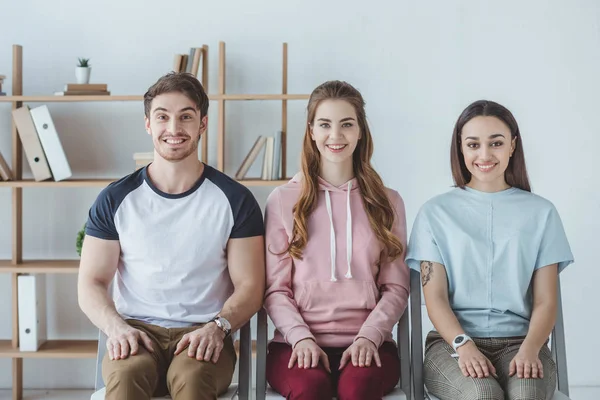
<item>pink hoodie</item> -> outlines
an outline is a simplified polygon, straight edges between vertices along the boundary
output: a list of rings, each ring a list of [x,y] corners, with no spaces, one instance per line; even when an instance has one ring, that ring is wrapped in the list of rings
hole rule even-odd
[[[383,342],[392,340],[392,330],[405,310],[409,293],[409,273],[402,254],[392,262],[381,260],[384,248],[372,231],[355,178],[338,188],[319,178],[319,191],[317,205],[308,219],[308,242],[303,252],[302,260],[292,259],[288,253],[276,255],[286,249],[291,238],[293,223],[292,210],[300,195],[302,174],[297,174],[290,182],[275,189],[268,198],[265,215],[267,252],[266,257],[267,285],[264,305],[276,328],[274,341],[285,342],[293,346],[302,339],[313,338],[321,347],[347,347],[359,336],[373,341],[378,348]],[[396,191],[388,189],[388,195],[397,215],[392,232],[397,235],[406,250],[406,226],[403,200]]]

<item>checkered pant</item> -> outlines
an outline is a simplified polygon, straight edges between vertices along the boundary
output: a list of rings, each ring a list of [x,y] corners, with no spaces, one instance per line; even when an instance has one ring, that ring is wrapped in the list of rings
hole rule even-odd
[[[540,352],[539,357],[543,365],[544,379],[520,379],[515,375],[508,377],[510,363],[518,351],[524,339],[519,337],[503,338],[472,338],[478,348],[492,363],[496,369],[498,377],[478,378],[465,377],[462,373],[457,360],[451,356],[454,352],[453,348],[445,342],[437,332],[433,331],[428,334],[425,347],[424,368],[424,383],[430,393],[442,400],[546,400],[552,398],[556,385],[556,367],[547,344],[543,346]]]

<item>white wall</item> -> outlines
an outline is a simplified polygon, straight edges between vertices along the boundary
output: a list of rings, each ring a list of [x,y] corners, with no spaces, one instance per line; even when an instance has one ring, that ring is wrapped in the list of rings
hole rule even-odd
[[[326,79],[346,79],[362,91],[375,138],[375,163],[387,184],[404,195],[410,227],[420,205],[429,198],[450,188],[449,145],[453,123],[466,105],[479,98],[495,99],[511,109],[520,123],[534,192],[553,200],[561,214],[577,261],[562,276],[570,380],[573,385],[600,385],[597,369],[598,347],[590,343],[600,327],[595,307],[600,301],[600,270],[596,268],[592,239],[600,229],[600,200],[596,165],[592,163],[600,147],[598,113],[600,85],[600,38],[598,30],[599,3],[593,0],[551,1],[390,1],[201,1],[104,1],[100,2],[23,0],[2,2],[0,33],[0,74],[11,75],[11,44],[24,45],[24,91],[27,95],[52,93],[73,80],[76,57],[91,57],[92,81],[107,83],[114,94],[140,94],[171,66],[174,53],[184,53],[192,46],[210,44],[210,92],[214,93],[217,83],[218,40],[227,42],[228,92],[272,93],[280,90],[281,42],[289,41],[289,93],[307,93]],[[77,176],[122,176],[132,170],[131,153],[152,149],[142,125],[142,103],[50,104],[73,170]],[[28,258],[75,258],[75,235],[99,189],[24,189],[24,255]],[[256,137],[279,128],[278,104],[264,103],[228,104],[228,172],[233,173]],[[95,338],[96,331],[76,308],[76,276],[52,276],[49,283],[50,333],[54,338]],[[93,361],[25,360],[26,387],[90,387],[93,383]],[[296,170],[304,116],[304,102],[291,102],[290,107],[290,170]],[[0,189],[0,258],[10,258],[10,189]],[[10,337],[10,277],[0,277],[0,338]],[[10,105],[0,103],[0,150],[10,159]],[[0,387],[10,387],[10,362],[0,359]],[[264,204],[268,189],[255,189],[256,197]],[[212,103],[210,117],[216,121],[216,103]],[[211,128],[213,155],[215,124]]]

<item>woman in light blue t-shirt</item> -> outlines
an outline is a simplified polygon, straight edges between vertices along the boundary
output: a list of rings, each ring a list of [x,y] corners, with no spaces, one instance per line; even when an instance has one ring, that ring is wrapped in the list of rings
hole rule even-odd
[[[521,136],[516,120],[508,109],[492,101],[477,101],[467,107],[456,121],[451,148],[451,165],[456,188],[430,200],[421,208],[414,223],[408,247],[407,262],[410,267],[421,272],[423,291],[429,316],[435,328],[427,337],[425,349],[424,378],[428,391],[442,400],[477,399],[550,399],[556,385],[556,370],[547,342],[555,321],[557,302],[557,275],[574,260],[560,217],[551,202],[531,192],[527,174]]]

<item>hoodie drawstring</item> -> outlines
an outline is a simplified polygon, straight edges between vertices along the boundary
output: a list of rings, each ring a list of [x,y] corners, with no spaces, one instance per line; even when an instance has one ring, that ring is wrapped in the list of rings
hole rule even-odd
[[[335,272],[336,268],[336,241],[331,204],[331,202],[329,190],[325,190],[326,206],[330,222],[330,246],[331,268],[331,281],[337,281]],[[352,252],[352,219],[350,199],[350,192],[352,188],[352,182],[349,182],[347,192],[347,214],[346,235],[347,263],[348,269],[345,278],[350,279],[352,278],[351,266]]]

